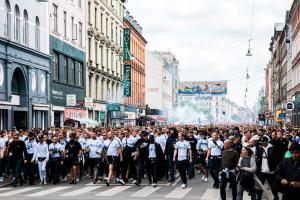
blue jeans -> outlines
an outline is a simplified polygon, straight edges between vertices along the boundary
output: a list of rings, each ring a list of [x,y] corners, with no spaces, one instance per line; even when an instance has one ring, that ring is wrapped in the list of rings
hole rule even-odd
[[[169,180],[173,181],[175,180],[174,169],[174,165],[173,156],[171,155],[167,155],[168,165],[169,179]]]

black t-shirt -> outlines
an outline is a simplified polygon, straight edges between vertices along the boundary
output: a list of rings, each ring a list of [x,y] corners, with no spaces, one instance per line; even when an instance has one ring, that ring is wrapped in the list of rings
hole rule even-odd
[[[191,138],[186,138],[186,142],[187,141],[190,143],[191,149],[193,153],[197,152],[196,147],[197,143],[197,139],[193,137]]]
[[[12,158],[17,159],[24,159],[24,155],[26,157],[27,152],[25,143],[23,141],[19,140],[20,141],[14,141],[10,143],[8,149],[8,153],[12,153]]]
[[[83,149],[82,148],[79,142],[77,141],[73,141],[75,142],[68,142],[65,147],[65,149],[67,152],[68,157],[75,157],[79,155],[79,151]]]

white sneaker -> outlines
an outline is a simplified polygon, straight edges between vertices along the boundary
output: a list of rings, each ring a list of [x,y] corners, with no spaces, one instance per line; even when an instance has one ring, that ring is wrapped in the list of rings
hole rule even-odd
[[[0,182],[3,182],[3,177],[0,177]]]
[[[206,177],[205,176],[204,182],[208,182],[208,178]]]
[[[47,182],[44,178],[43,184],[46,185],[47,185]]]
[[[118,179],[117,182],[122,185],[125,185],[125,183],[123,179]]]
[[[76,182],[79,182],[80,181],[79,178],[76,178]]]
[[[182,184],[181,187],[183,189],[187,188],[186,187],[186,184]]]
[[[155,188],[158,186],[156,185],[158,184],[154,183],[151,185]]]
[[[202,179],[203,182],[205,178],[205,177],[203,174]]]
[[[64,177],[63,180],[63,182],[66,182],[67,181],[67,177]]]
[[[40,182],[40,185],[43,185],[44,183],[44,181],[42,179]]]

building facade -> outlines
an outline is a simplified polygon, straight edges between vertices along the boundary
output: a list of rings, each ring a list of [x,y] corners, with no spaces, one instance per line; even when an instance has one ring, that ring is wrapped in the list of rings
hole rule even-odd
[[[124,27],[125,31],[130,30],[130,57],[129,55],[130,60],[125,61],[125,65],[126,64],[131,66],[131,93],[128,97],[124,96],[125,114],[124,122],[126,126],[132,125],[130,126],[136,125],[136,119],[145,114],[145,80],[146,76],[145,71],[145,50],[147,42],[143,36],[142,29],[138,23],[133,18],[128,11],[124,11]]]
[[[14,126],[19,129],[31,129],[32,127],[45,129],[50,126],[50,67],[48,23],[50,18],[44,13],[48,13],[48,4],[44,2],[16,0],[2,0],[0,3],[0,91],[0,129],[12,129]]]
[[[86,39],[87,49],[86,64],[87,62],[86,77],[86,96],[93,99],[93,107],[88,110],[88,118],[97,121],[102,125],[115,126],[120,125],[122,121],[122,114],[123,80],[123,60],[122,56],[123,50],[123,0],[86,0],[86,9],[87,35]],[[117,107],[122,109],[117,110],[110,110]]]
[[[49,5],[50,39],[50,53],[52,57],[51,64],[51,112],[51,125],[57,127],[62,127],[70,124],[74,121],[78,122],[86,117],[84,105],[86,82],[85,45],[85,0],[48,0]]]

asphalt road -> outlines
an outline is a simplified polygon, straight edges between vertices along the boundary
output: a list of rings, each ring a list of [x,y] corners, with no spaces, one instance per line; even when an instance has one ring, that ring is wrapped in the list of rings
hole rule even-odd
[[[219,190],[212,188],[212,181],[206,182],[201,181],[201,175],[197,175],[193,180],[188,180],[188,187],[184,189],[180,188],[181,182],[178,174],[175,183],[169,183],[166,181],[160,181],[156,188],[149,186],[146,178],[142,181],[145,183],[138,187],[130,183],[123,186],[116,184],[112,184],[108,187],[103,183],[93,184],[91,178],[86,178],[74,186],[67,183],[62,183],[55,185],[50,184],[43,186],[38,185],[32,186],[26,186],[14,188],[10,186],[6,187],[0,188],[0,199],[13,200],[17,199],[28,200],[43,199],[50,200],[73,199],[71,200],[77,199],[94,200],[92,199],[111,200],[119,199],[126,200],[136,200],[149,199],[153,200],[170,199],[177,199],[218,200],[220,199]],[[227,189],[227,199],[231,199],[231,191]],[[243,200],[249,200],[251,198],[245,193]]]

